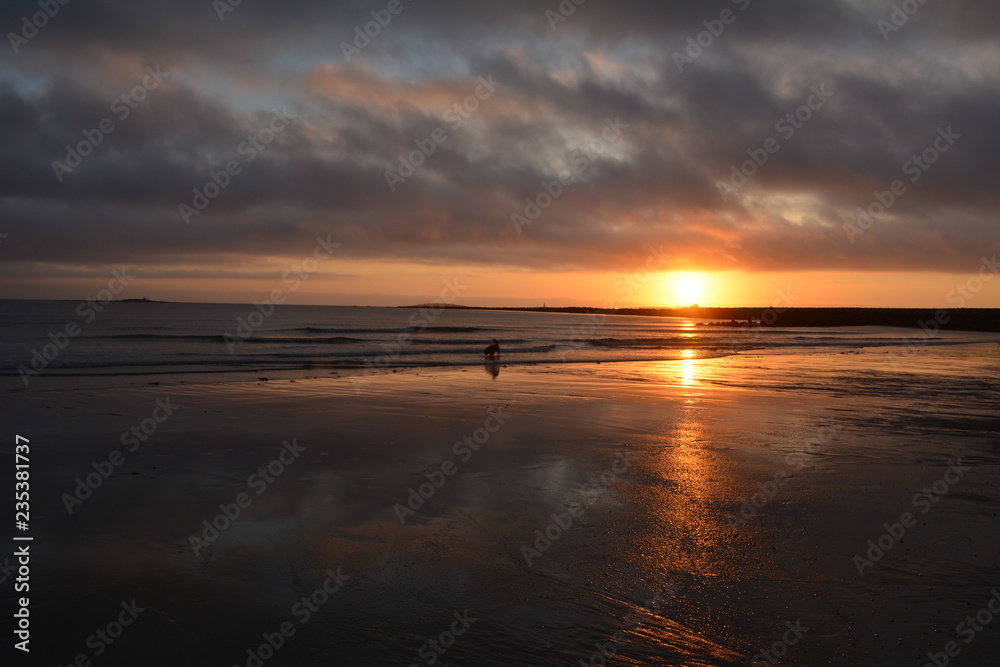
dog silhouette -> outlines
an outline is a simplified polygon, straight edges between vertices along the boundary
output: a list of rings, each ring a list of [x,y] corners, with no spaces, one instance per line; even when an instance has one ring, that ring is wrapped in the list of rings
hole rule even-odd
[[[500,354],[500,347],[498,341],[495,339],[493,339],[493,343],[485,348],[484,353],[485,358],[499,358]]]

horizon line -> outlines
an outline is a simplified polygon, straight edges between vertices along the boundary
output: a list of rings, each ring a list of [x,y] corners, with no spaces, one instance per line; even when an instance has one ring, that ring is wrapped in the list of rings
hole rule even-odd
[[[413,304],[381,305],[365,305],[342,303],[323,304],[291,303],[284,302],[276,305],[284,305],[304,307],[381,308],[399,309],[432,306],[442,306],[447,309],[552,311],[583,310],[603,311],[610,314],[616,311],[647,310],[688,311],[693,310],[762,310],[777,309],[773,306],[759,305],[722,306],[693,304],[688,306],[670,305],[626,305],[609,308],[597,305],[584,306],[562,305],[557,306],[539,305],[516,306],[448,304],[430,301]],[[815,309],[813,310],[914,310],[943,311],[968,310],[1000,310],[1000,307],[951,307],[947,308],[938,306],[873,306],[840,305],[836,306],[781,306],[780,311]],[[142,303],[163,304],[252,306],[254,302],[224,301],[190,301],[141,298],[115,299],[106,303]],[[1,301],[85,302],[94,298],[36,298],[0,297]]]

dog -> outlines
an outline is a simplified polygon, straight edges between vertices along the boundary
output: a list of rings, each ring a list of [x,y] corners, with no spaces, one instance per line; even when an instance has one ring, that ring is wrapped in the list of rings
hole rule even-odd
[[[493,343],[485,348],[484,353],[484,357],[489,358],[499,358],[500,354],[500,347],[498,341],[495,339],[493,339]]]

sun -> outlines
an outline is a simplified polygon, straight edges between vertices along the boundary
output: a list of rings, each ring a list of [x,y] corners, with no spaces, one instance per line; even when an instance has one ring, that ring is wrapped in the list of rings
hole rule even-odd
[[[700,274],[694,273],[677,273],[671,275],[669,278],[675,302],[682,306],[688,306],[698,303],[699,299],[704,295],[705,289],[705,280]]]

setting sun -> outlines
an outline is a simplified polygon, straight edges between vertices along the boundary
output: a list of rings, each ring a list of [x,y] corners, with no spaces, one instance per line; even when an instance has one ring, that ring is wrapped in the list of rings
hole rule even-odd
[[[684,306],[695,304],[705,294],[705,281],[704,277],[696,273],[678,273],[667,275],[667,281],[669,292],[669,299],[677,305]]]

